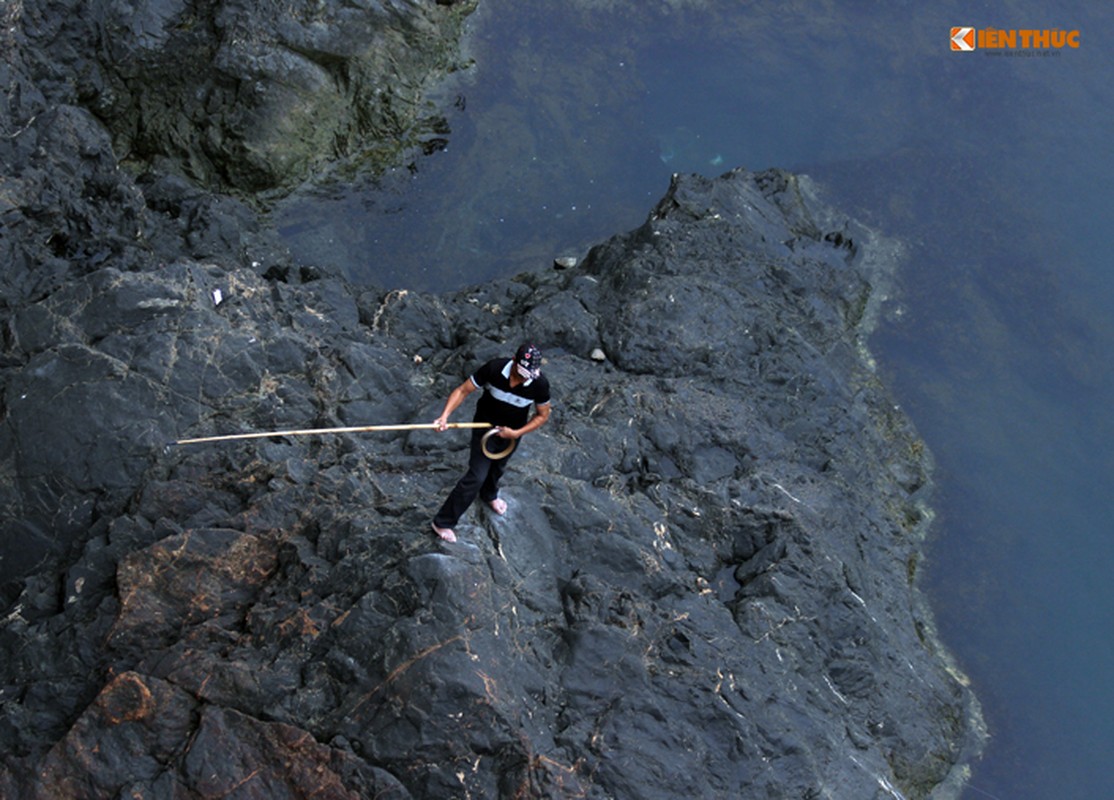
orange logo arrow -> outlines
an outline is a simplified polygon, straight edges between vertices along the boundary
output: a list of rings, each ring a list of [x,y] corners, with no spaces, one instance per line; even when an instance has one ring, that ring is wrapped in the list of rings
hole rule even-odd
[[[976,49],[975,29],[971,27],[951,27],[950,46],[952,51],[970,52]]]

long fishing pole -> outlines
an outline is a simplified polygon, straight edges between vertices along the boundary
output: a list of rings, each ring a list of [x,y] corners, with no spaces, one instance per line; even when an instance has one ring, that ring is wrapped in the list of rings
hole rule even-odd
[[[187,438],[169,442],[167,446],[173,446],[275,437],[281,437],[372,432],[383,431],[400,431],[438,428],[437,423],[418,423],[412,424],[375,425],[269,431]],[[461,422],[459,423],[447,423],[446,428],[467,429],[492,428],[491,423]]]

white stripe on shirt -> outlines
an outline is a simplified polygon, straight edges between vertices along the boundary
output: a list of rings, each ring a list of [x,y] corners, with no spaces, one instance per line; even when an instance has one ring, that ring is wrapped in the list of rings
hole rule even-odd
[[[534,402],[532,399],[508,392],[502,390],[494,386],[489,386],[488,390],[495,399],[519,408],[527,407]]]

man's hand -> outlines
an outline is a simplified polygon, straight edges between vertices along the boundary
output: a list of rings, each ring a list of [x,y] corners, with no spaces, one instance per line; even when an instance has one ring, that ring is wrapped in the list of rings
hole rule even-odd
[[[519,439],[523,434],[522,429],[514,429],[497,426],[495,430],[498,437],[506,439],[515,440]]]
[[[451,392],[447,400],[441,415],[435,420],[434,424],[437,430],[442,432],[448,429],[448,418],[461,404],[467,396],[476,390],[476,386],[471,379],[467,379]]]

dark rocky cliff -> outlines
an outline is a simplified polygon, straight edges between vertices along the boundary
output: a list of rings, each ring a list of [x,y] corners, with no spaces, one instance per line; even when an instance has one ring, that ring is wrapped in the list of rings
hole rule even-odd
[[[428,83],[457,66],[457,43],[462,19],[476,6],[476,0],[390,0],[348,3],[307,0],[152,0],[138,3],[71,0],[33,0],[13,5],[24,54],[41,90],[54,102],[83,105],[105,124],[121,161],[175,170],[213,188],[251,192],[288,188],[312,171],[340,158],[376,159],[397,152],[402,145],[435,138],[439,120],[422,98]]]
[[[930,488],[927,452],[874,374],[864,348],[876,285],[894,265],[891,245],[818,201],[808,182],[782,172],[731,172],[715,180],[679,176],[642,227],[596,246],[575,269],[533,273],[441,296],[355,285],[292,262],[253,210],[152,164],[145,172],[120,169],[120,133],[78,102],[99,103],[68,70],[88,55],[52,58],[41,46],[47,6],[27,2],[5,8],[0,127],[0,332],[0,550],[5,606],[0,634],[0,796],[16,798],[559,797],[625,798],[950,797],[979,742],[976,702],[938,645],[915,585]],[[429,432],[292,438],[165,449],[166,441],[193,434],[434,419],[446,394],[478,361],[507,351],[527,335],[542,345],[555,392],[555,421],[523,442],[506,481],[506,518],[470,511],[458,545],[443,545],[428,532],[428,519],[464,464],[464,436]],[[414,32],[441,4],[390,2],[361,9],[411,20],[390,30]]]

